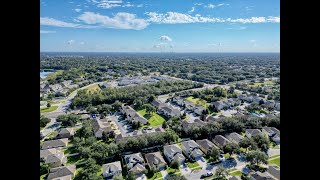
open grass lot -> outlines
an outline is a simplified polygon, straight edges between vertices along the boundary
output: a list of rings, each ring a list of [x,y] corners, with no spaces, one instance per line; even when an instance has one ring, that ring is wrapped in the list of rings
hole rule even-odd
[[[172,174],[177,173],[177,175],[180,175],[181,173],[179,169],[174,169],[169,167],[168,166],[166,170],[168,174]]]
[[[101,90],[99,86],[96,84],[93,85],[86,88],[87,89],[89,93],[99,92]]]
[[[151,177],[147,177],[148,180],[154,180],[159,178],[163,179],[162,176],[161,172],[156,172],[158,173],[153,173],[155,174]]]
[[[156,126],[162,125],[162,123],[166,120],[163,117],[156,113],[153,113],[150,115],[147,114],[145,109],[140,109],[142,110],[138,110],[137,112],[146,118],[150,124],[151,127]]]
[[[55,111],[58,107],[59,106],[52,106],[48,108],[47,107],[45,108],[40,108],[40,112],[42,113]]]
[[[272,160],[270,160],[269,159],[268,164],[275,164],[280,167],[280,156]]]
[[[189,168],[192,168],[200,166],[197,162],[188,162],[186,163]]]
[[[63,72],[63,70],[58,70],[54,73],[46,75],[48,76],[43,80],[47,80],[56,78],[56,76],[62,74]]]
[[[186,100],[187,100],[194,103],[202,106],[206,108],[211,104],[206,102],[208,101],[202,100],[202,102],[199,98],[195,98],[191,96],[187,97]]]

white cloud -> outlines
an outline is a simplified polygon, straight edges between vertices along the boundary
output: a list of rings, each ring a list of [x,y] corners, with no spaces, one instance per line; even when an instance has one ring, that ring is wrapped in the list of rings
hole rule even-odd
[[[126,4],[122,5],[122,7],[133,7],[135,5],[133,5],[129,2]]]
[[[173,39],[168,36],[164,35],[160,37],[160,40],[164,42],[171,42],[172,40]]]
[[[88,0],[86,1],[93,3],[91,4],[95,4],[98,8],[99,7],[103,9],[110,9],[116,7],[120,7],[123,2],[122,0]]]
[[[214,4],[209,4],[205,7],[212,9],[216,7]]]
[[[203,3],[194,3],[195,6],[199,6],[203,5]]]
[[[226,28],[229,30],[244,30],[248,28],[244,26],[240,26],[242,27],[238,27]]]
[[[135,7],[141,8],[139,7],[143,7],[143,4],[140,4]]]
[[[40,30],[40,34],[45,34],[52,33],[56,33],[56,31],[50,31],[44,30]]]
[[[78,44],[83,45],[85,44],[85,42],[81,42]]]
[[[193,13],[195,11],[195,7],[191,7],[193,8],[189,11],[187,12],[189,13]]]
[[[71,45],[75,43],[75,40],[70,40],[66,42],[68,43],[66,44]]]
[[[267,17],[269,18],[264,17],[260,17],[242,18],[236,19],[226,18],[228,19],[209,17],[204,17],[199,14],[197,14],[194,16],[192,16],[188,14],[184,14],[176,12],[168,12],[165,14],[159,14],[155,12],[148,12],[145,14],[149,16],[149,17],[148,21],[151,22],[161,24],[167,24],[188,23],[207,23],[211,22],[216,23],[220,22],[221,23],[225,22],[236,23],[244,23],[242,24],[251,23],[268,23],[266,22],[273,23],[279,23],[280,21],[280,17]]]
[[[120,12],[114,15],[114,17],[110,17],[91,12],[86,12],[77,18],[85,23],[92,25],[94,24],[99,25],[103,27],[121,29],[131,29],[140,30],[146,28],[149,24],[146,20],[137,18],[135,14],[126,13],[124,12]]]
[[[54,26],[61,27],[78,27],[79,25],[80,24],[69,23],[58,20],[52,18],[44,17],[40,17],[40,25]]]
[[[83,9],[73,9],[77,12],[79,12]]]

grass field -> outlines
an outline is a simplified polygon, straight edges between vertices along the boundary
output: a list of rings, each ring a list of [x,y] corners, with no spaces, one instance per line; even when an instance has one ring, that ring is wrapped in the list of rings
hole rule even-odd
[[[99,92],[101,90],[99,86],[96,84],[94,85],[92,85],[86,88],[87,89],[89,93]]]
[[[144,109],[140,109],[142,110],[138,110],[137,112],[146,118],[150,124],[150,126],[157,126],[162,125],[162,124],[165,120],[164,118],[156,113],[152,113],[151,115],[146,114],[146,110]]]
[[[54,111],[59,107],[57,106],[52,106],[48,108],[47,107],[45,108],[40,108],[40,112],[42,113],[46,112],[50,112]]]
[[[63,70],[58,70],[54,73],[46,75],[48,76],[43,80],[47,80],[56,78],[56,76],[62,74],[63,72]]]
[[[202,106],[206,108],[211,104],[206,102],[208,101],[202,100],[201,102],[199,98],[195,98],[191,96],[187,97],[186,100],[187,100],[194,103]]]
[[[149,180],[154,180],[160,178],[162,178],[163,180],[161,172],[157,172],[156,174],[155,172],[153,176],[149,178],[149,177],[146,178]]]
[[[278,157],[272,160],[270,160],[269,159],[268,164],[275,164],[280,167],[280,156],[278,156]]]
[[[233,169],[228,170],[228,173],[232,176],[241,176],[242,174],[242,172],[235,168],[231,168]]]
[[[174,169],[169,167],[168,166],[166,170],[168,174],[178,173],[176,174],[178,175],[182,174],[181,173],[179,169]]]
[[[197,162],[188,162],[186,163],[189,168],[192,168],[200,166]]]

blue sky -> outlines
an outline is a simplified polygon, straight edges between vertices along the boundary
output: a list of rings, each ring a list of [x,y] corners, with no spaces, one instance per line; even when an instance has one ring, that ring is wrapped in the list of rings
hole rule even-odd
[[[132,0],[128,1],[124,0],[40,0],[40,51],[88,52],[280,52],[280,0]]]

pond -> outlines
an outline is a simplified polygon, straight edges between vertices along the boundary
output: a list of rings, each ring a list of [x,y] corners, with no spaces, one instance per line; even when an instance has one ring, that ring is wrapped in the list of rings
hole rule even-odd
[[[41,78],[45,78],[50,74],[54,73],[54,71],[48,71],[40,70],[40,76]]]

